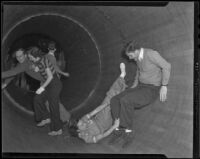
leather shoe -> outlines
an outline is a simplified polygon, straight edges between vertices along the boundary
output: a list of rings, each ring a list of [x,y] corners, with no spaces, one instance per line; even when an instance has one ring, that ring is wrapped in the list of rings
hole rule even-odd
[[[52,121],[48,118],[44,120],[43,120],[36,125],[39,127],[41,127],[45,125],[50,123]]]
[[[47,134],[51,136],[61,135],[62,133],[62,129],[61,129],[57,131],[52,131]]]

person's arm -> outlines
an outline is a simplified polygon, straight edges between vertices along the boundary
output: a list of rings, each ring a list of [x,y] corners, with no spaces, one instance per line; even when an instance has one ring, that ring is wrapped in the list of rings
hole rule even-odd
[[[2,89],[6,88],[9,83],[15,78],[13,77],[6,79],[2,84]]]
[[[154,51],[151,55],[150,58],[152,61],[153,62],[159,67],[162,69],[162,78],[160,92],[160,99],[163,103],[167,98],[167,86],[169,81],[171,69],[171,64],[169,63],[162,57],[161,56],[158,52]]]
[[[43,87],[45,89],[51,81],[53,79],[53,75],[50,69],[51,68],[46,68],[45,70],[47,74],[47,78],[46,81],[40,86]]]
[[[40,87],[36,92],[36,94],[41,94],[45,89],[51,81],[53,78],[53,76],[51,70],[48,68],[45,69],[45,70],[47,74],[47,79],[46,80]]]
[[[69,73],[61,71],[57,64],[56,58],[52,55],[49,55],[47,56],[49,60],[53,65],[56,71],[57,72],[67,77],[71,76],[69,74]]]
[[[93,137],[93,141],[96,143],[97,142],[103,138],[104,138],[111,134],[115,128],[116,129],[118,126],[119,128],[119,119],[116,119],[114,125],[110,127],[107,131],[102,134],[100,134],[96,136]]]
[[[135,74],[135,79],[132,86],[131,87],[131,88],[135,88],[138,84],[139,74],[139,68],[137,68],[136,75]]]
[[[55,70],[59,73],[67,77],[69,77],[70,76],[68,72],[65,72],[61,71],[59,67],[57,66],[59,65],[55,65]]]
[[[7,71],[2,72],[2,77],[3,79],[6,78],[14,76],[20,73],[25,71],[26,67],[24,64],[18,64],[17,66]]]
[[[90,118],[102,110],[107,106],[108,106],[108,103],[105,103],[101,105],[91,112],[86,115],[88,119],[89,118]]]
[[[48,60],[49,59],[45,57],[44,61],[45,60],[44,62],[45,66],[44,65],[47,76],[47,78],[45,82],[43,83],[42,84],[38,90],[37,89],[36,94],[41,94],[49,84],[53,78],[53,75],[49,67],[51,64],[52,63]]]
[[[171,69],[171,64],[164,59],[157,51],[153,51],[151,55],[149,56],[150,60],[162,69],[162,81],[161,85],[167,86],[169,81]]]
[[[107,106],[108,106],[108,103],[105,103],[101,105],[91,112],[85,115],[80,119],[85,122],[87,121],[92,117],[102,110]]]

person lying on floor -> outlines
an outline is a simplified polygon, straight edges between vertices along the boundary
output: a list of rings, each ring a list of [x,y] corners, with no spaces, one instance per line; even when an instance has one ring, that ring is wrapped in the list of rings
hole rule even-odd
[[[127,84],[126,86],[126,81],[129,81],[129,85],[131,85],[130,78],[125,80],[126,73],[125,68],[125,64],[121,62],[120,66],[121,74],[116,80],[110,88],[108,92],[106,93],[106,97],[102,103],[101,105],[91,112],[85,115],[79,120],[77,125],[78,129],[78,136],[82,139],[87,143],[96,143],[107,136],[111,134],[113,130],[115,130],[119,125],[119,119],[115,119],[114,122],[111,115],[110,106],[110,99],[114,96],[125,90],[128,86]],[[134,77],[132,76],[126,76],[129,77]]]

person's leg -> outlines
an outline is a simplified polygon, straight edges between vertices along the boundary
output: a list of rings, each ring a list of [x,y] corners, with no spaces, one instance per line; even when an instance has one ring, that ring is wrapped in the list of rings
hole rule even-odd
[[[130,90],[128,90],[130,89],[126,90],[115,96],[111,98],[110,103],[111,113],[113,120],[117,119],[118,117],[119,119],[121,107],[120,103],[120,99],[127,94]]]
[[[159,94],[159,87],[150,86],[146,85],[142,85],[137,89],[133,90],[124,96],[120,99],[121,108],[120,115],[120,126],[123,127],[124,127],[125,131],[124,135],[122,136],[123,144],[123,148],[127,147],[132,141],[133,137],[134,137],[134,133],[132,129],[132,119],[135,107],[136,108],[140,108],[150,104],[156,100]]]
[[[43,120],[48,119],[50,117],[49,112],[47,109],[46,105],[45,104],[47,97],[47,92],[45,91],[43,92],[42,93],[38,95],[38,94],[35,95],[33,103],[34,108],[35,116],[36,121],[39,122]]]
[[[132,128],[132,119],[135,107],[136,108],[141,108],[145,106],[150,104],[156,100],[159,94],[159,87],[157,87],[146,85],[140,85],[137,89],[133,89],[126,94],[122,97],[120,99],[121,110],[120,111],[120,126],[130,129]]]
[[[61,129],[62,129],[63,124],[61,120],[60,119],[59,103],[60,99],[60,93],[62,88],[62,84],[60,80],[59,79],[54,77],[54,78],[49,85],[47,89],[48,93],[49,108],[50,110],[51,119],[50,130],[53,131],[57,131]]]
[[[130,91],[132,90],[128,89],[124,91],[117,95],[112,98],[111,99],[110,103],[111,113],[113,121],[116,121],[114,120],[120,117],[120,113],[121,109],[120,99],[124,96]],[[118,139],[124,134],[124,130],[120,129],[115,129],[111,135],[111,137],[109,141],[110,146],[111,145],[114,144],[117,140]]]

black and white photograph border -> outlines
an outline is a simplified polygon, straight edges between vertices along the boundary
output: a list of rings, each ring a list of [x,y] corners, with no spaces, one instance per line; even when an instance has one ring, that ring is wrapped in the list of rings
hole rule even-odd
[[[95,1],[80,2],[76,1],[4,1],[1,2],[2,18],[1,22],[2,40],[1,58],[2,76],[2,149],[3,157],[42,157],[46,156],[53,157],[107,157],[111,158],[120,157],[147,157],[174,158],[199,158],[199,60],[199,13],[199,3],[195,1],[173,1],[165,2],[111,1],[107,2]],[[50,87],[44,87],[45,82],[40,82],[32,77],[38,74],[42,77],[42,71],[38,62],[31,61],[30,55],[34,56],[42,52],[49,63],[44,65],[50,67],[51,72],[57,72],[52,75],[53,81],[59,80],[62,86],[59,96],[59,102],[55,109],[50,99],[44,103],[44,107],[49,113],[50,121],[44,120],[38,121],[40,111],[35,97],[41,95],[43,91],[54,98],[53,92],[59,91],[58,85],[51,86],[56,91],[50,91]],[[123,98],[117,95],[128,89],[132,89],[138,77],[139,82],[135,89],[142,87],[141,83],[150,82],[142,96],[132,93],[133,97]],[[128,120],[132,122],[131,135],[127,137],[125,129],[121,124]],[[26,66],[32,66],[29,68],[23,68],[19,58],[19,53],[23,53],[29,61]],[[111,145],[110,142],[116,131],[120,132],[122,129],[123,133]],[[53,52],[53,56],[56,61],[57,66],[53,67],[53,63],[49,58],[50,52]],[[148,52],[149,62],[142,63],[140,59],[141,55],[143,62]],[[52,124],[55,119],[53,113],[60,117],[60,122],[55,121],[56,124]],[[61,122],[63,126],[58,132],[51,127],[58,127]],[[151,74],[160,68],[156,77]],[[86,133],[94,133],[92,138]],[[84,131],[79,129],[86,124]],[[156,89],[150,91],[153,84]],[[125,70],[120,66],[123,62]],[[157,86],[157,79],[161,81]],[[125,138],[132,142],[125,142]],[[116,118],[119,116],[119,125]],[[156,69],[152,64],[154,60]],[[123,111],[129,111],[126,115]],[[150,58],[149,55],[156,54]],[[117,123],[120,129],[116,128]],[[170,68],[166,68],[169,63]],[[149,78],[144,80],[144,76]],[[116,115],[116,110],[120,114]],[[117,109],[118,105],[122,106]],[[126,110],[122,109],[127,106]],[[157,95],[154,99],[157,90]]]

